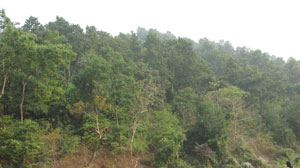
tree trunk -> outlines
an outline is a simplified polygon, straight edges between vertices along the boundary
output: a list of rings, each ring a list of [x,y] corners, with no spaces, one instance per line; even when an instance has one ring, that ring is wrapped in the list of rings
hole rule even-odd
[[[3,72],[3,82],[1,91],[0,96],[1,99],[3,95],[4,95],[7,81],[8,72],[6,73]],[[7,104],[3,103],[3,113],[1,114],[0,115],[4,115],[5,114],[6,108],[5,109],[6,105]],[[4,71],[4,68],[3,69]]]
[[[0,96],[0,98],[3,96],[5,88],[7,77],[7,73],[5,71],[5,65],[4,58],[4,54],[2,54],[2,75],[3,81],[2,88]]]
[[[7,79],[7,75],[6,73],[3,77],[3,83],[1,93],[1,98],[3,94],[4,96],[5,88]]]
[[[23,121],[23,105],[25,97],[25,92],[26,84],[28,83],[24,82],[24,78],[22,81],[22,97],[20,105],[20,109],[21,121]]]
[[[130,149],[131,161],[132,159],[133,151],[133,147],[134,137],[136,132],[137,126],[137,119],[134,120],[134,121],[132,133],[131,141],[130,145]]]
[[[5,89],[7,81],[8,72],[7,72],[3,74],[3,81],[2,88],[0,96],[0,98],[4,95],[5,91]]]
[[[234,115],[234,143],[236,143],[237,129],[237,121],[238,123],[237,118],[237,113],[235,107],[234,103],[233,105],[232,103],[232,108]]]
[[[119,128],[119,122],[118,115],[116,107],[116,102],[113,108],[114,114],[115,112],[116,122],[117,128]]]
[[[101,139],[102,139],[102,135],[101,131],[99,127],[99,119],[98,121],[99,113],[97,106],[95,109],[96,113],[96,131],[99,136],[99,141],[98,141],[95,149],[93,153],[93,155],[91,159],[86,166],[88,167],[94,160],[96,157],[97,152],[100,145]]]
[[[259,98],[259,110],[262,117],[264,117],[263,107],[264,103],[264,102],[263,98]]]
[[[93,162],[96,157],[97,151],[100,145],[100,139],[97,143],[95,150],[91,159],[86,166],[89,167],[89,165]]]
[[[71,79],[71,64],[68,69],[68,74],[67,81],[70,81]]]
[[[117,127],[119,129],[119,123],[118,114],[116,108],[116,102],[113,108],[113,110],[115,114]],[[121,144],[121,134],[120,129],[119,132],[119,147]]]

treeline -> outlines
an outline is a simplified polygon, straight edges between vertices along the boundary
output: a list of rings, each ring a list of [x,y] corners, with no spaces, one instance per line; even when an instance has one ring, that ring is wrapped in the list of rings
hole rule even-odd
[[[2,9],[0,23],[1,90],[0,99],[0,167],[31,167],[58,166],[62,164],[61,159],[68,155],[80,156],[83,147],[88,148],[88,158],[82,166],[92,166],[99,157],[101,151],[109,151],[114,156],[126,154],[130,161],[126,167],[133,167],[139,164],[157,167],[239,167],[249,164],[255,167],[282,166],[286,160],[294,161],[294,153],[299,151],[300,121],[299,95],[300,91],[300,63],[291,57],[286,63],[283,59],[271,56],[258,50],[252,50],[244,47],[233,48],[229,42],[221,41],[217,43],[202,38],[197,43],[189,39],[177,37],[169,32],[164,34],[153,29],[147,30],[139,27],[136,33],[125,34],[121,33],[116,37],[88,25],[84,30],[78,25],[71,24],[61,17],[45,25],[40,24],[37,18],[31,17],[21,26],[11,21]],[[259,155],[269,158],[268,162],[261,161]]]

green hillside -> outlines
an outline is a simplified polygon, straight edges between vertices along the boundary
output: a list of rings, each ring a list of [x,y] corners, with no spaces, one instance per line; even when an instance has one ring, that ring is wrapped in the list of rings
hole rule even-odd
[[[145,168],[239,168],[244,167],[267,168],[282,168],[288,160],[295,166],[300,166],[300,91],[300,62],[291,57],[286,61],[259,50],[253,50],[246,47],[233,47],[229,41],[214,42],[204,38],[196,42],[187,38],[177,37],[170,32],[162,33],[154,29],[138,28],[136,32],[114,36],[99,30],[93,26],[88,26],[84,29],[76,24],[72,24],[58,16],[55,21],[42,25],[35,16],[28,18],[24,25],[19,25],[9,19],[1,9],[0,26],[0,90],[0,168],[28,167],[53,168],[97,167],[106,168],[136,167]]]

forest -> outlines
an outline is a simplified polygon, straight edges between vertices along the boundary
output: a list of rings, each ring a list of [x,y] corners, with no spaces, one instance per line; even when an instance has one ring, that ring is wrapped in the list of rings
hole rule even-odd
[[[221,40],[217,42],[202,38],[197,42],[184,37],[178,37],[170,32],[162,33],[155,29],[138,28],[136,32],[124,33],[113,36],[90,25],[83,29],[77,24],[70,23],[61,17],[44,25],[40,23],[37,17],[30,16],[23,25],[11,21],[2,9],[0,15],[0,150],[0,168],[86,168],[90,167],[113,168],[233,168],[282,168],[288,160],[295,166],[300,165],[300,62],[291,57],[287,61],[262,51],[243,47],[234,48],[230,42]]]

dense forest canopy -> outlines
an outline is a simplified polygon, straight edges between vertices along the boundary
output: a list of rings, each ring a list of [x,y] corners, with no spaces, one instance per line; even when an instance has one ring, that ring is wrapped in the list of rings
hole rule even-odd
[[[258,50],[254,50],[244,47],[234,48],[229,41],[214,42],[204,38],[196,42],[187,38],[177,37],[170,32],[162,33],[154,29],[147,30],[142,28],[128,34],[121,33],[115,37],[90,25],[83,29],[78,25],[70,23],[60,16],[55,21],[42,25],[36,17],[29,17],[23,25],[18,25],[9,19],[4,10],[0,11],[0,61],[0,167],[143,167],[213,167],[217,168],[260,167],[283,167],[287,159],[297,166],[300,152],[300,62],[291,57],[286,61]]]

